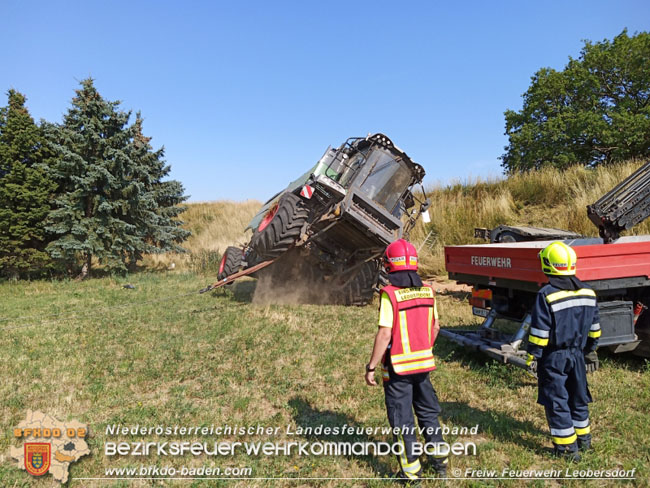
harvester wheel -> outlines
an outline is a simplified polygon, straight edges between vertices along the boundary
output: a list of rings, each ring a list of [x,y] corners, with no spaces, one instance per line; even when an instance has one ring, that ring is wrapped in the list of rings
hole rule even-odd
[[[379,267],[380,263],[377,259],[363,264],[353,278],[347,277],[347,282],[335,293],[336,303],[347,305],[353,305],[362,306],[366,305],[372,300],[379,276]]]
[[[271,207],[262,221],[254,232],[250,243],[251,247],[260,258],[267,259],[273,259],[285,252],[299,239],[302,228],[308,218],[308,210],[304,207],[301,198],[291,193],[285,193],[280,198],[276,205]]]
[[[221,260],[217,277],[220,281],[221,280],[239,271],[242,260],[242,251],[240,248],[229,246],[226,249]]]

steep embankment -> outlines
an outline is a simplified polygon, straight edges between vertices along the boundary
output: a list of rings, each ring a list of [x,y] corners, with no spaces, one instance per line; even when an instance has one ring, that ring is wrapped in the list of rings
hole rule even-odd
[[[588,236],[597,236],[597,229],[587,217],[586,206],[594,202],[640,166],[642,161],[633,161],[620,165],[590,169],[578,166],[565,171],[549,168],[540,171],[517,175],[498,181],[473,181],[442,187],[428,188],[428,195],[432,202],[431,211],[432,222],[424,228],[420,224],[412,236],[415,243],[420,242],[431,229],[436,236],[435,244],[423,252],[422,260],[429,273],[444,273],[444,245],[450,245],[482,242],[473,237],[475,227],[493,228],[500,224],[517,225],[528,225],[566,229]],[[629,234],[650,234],[650,219],[633,228]]]
[[[144,261],[144,265],[156,268],[167,268],[172,266],[176,269],[182,269],[200,272],[213,272],[217,269],[223,252],[227,246],[244,244],[247,240],[244,229],[251,219],[257,212],[261,206],[260,202],[253,200],[248,200],[243,202],[221,201],[186,204],[188,210],[181,215],[181,219],[184,223],[184,227],[192,232],[191,237],[182,245],[188,252],[184,254],[171,253],[147,256]]]
[[[424,274],[444,274],[444,246],[481,242],[473,237],[475,227],[493,228],[501,224],[543,226],[570,230],[589,236],[597,236],[597,228],[587,219],[586,206],[594,202],[641,165],[642,161],[632,161],[625,164],[592,169],[577,167],[564,171],[551,168],[492,181],[477,180],[427,188],[427,194],[431,201],[431,223],[425,225],[420,221],[409,237],[419,248],[430,231],[435,238],[431,246],[421,246],[421,260]],[[240,203],[224,201],[188,204],[188,210],[182,216],[187,228],[192,231],[192,237],[183,245],[189,252],[184,255],[172,254],[146,257],[145,264],[156,267],[166,267],[173,263],[179,269],[213,272],[218,264],[222,253],[227,246],[247,242],[243,229],[261,206],[260,202],[250,200]],[[633,234],[650,234],[650,219],[631,230]]]

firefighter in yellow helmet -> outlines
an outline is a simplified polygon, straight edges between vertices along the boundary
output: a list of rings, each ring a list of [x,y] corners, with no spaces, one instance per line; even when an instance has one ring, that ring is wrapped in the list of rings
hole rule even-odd
[[[413,447],[416,438],[415,433],[414,410],[428,446],[426,451],[434,454],[430,458],[431,464],[440,477],[446,477],[447,459],[447,446],[443,440],[439,420],[440,408],[437,396],[429,378],[429,372],[436,368],[432,350],[439,328],[433,287],[423,284],[417,273],[418,259],[415,246],[400,238],[388,246],[385,257],[390,285],[381,289],[379,326],[370,360],[366,367],[365,380],[368,385],[375,386],[375,369],[381,360],[385,400],[389,422],[395,434],[394,439],[403,451],[398,457],[400,468],[399,477],[405,480],[417,481],[422,472],[419,456],[415,454]]]
[[[576,461],[580,460],[579,450],[588,450],[591,446],[590,423],[588,405],[592,400],[586,378],[585,355],[595,354],[601,332],[595,292],[575,277],[577,257],[573,248],[559,241],[550,244],[539,253],[542,270],[548,277],[549,281],[538,293],[533,311],[527,349],[529,366],[537,360],[538,390],[538,403],[544,405],[555,454]]]

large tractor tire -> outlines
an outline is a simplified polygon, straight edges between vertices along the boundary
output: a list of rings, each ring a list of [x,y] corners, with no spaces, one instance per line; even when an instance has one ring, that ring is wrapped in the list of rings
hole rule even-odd
[[[242,251],[240,248],[229,246],[226,249],[221,260],[217,277],[220,280],[224,279],[240,270],[242,259]]]
[[[372,300],[379,276],[379,266],[380,264],[378,260],[374,260],[364,263],[353,277],[348,276],[343,278],[345,280],[340,288],[334,290],[334,294],[335,302],[340,304],[361,306],[368,305]],[[336,286],[336,279],[334,285]]]
[[[301,198],[291,193],[284,193],[276,204],[271,207],[254,232],[251,240],[250,246],[261,259],[274,259],[288,250],[299,239],[303,225],[308,221],[308,210],[304,207]]]

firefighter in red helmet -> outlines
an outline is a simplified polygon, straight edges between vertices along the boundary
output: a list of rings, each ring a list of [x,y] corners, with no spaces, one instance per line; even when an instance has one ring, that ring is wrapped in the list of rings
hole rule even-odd
[[[429,378],[429,372],[436,368],[432,350],[439,328],[434,289],[430,286],[423,284],[417,273],[418,261],[416,248],[404,239],[399,239],[388,246],[384,255],[390,284],[381,290],[379,324],[370,360],[366,367],[365,380],[368,385],[375,386],[375,368],[381,362],[386,407],[389,421],[394,433],[395,442],[402,444],[398,458],[400,469],[399,477],[408,480],[418,480],[423,472],[419,458],[414,452],[413,445],[416,439],[413,409],[427,444],[427,452],[434,452],[429,461],[440,477],[446,477],[447,455],[439,421],[440,408],[437,396]]]

